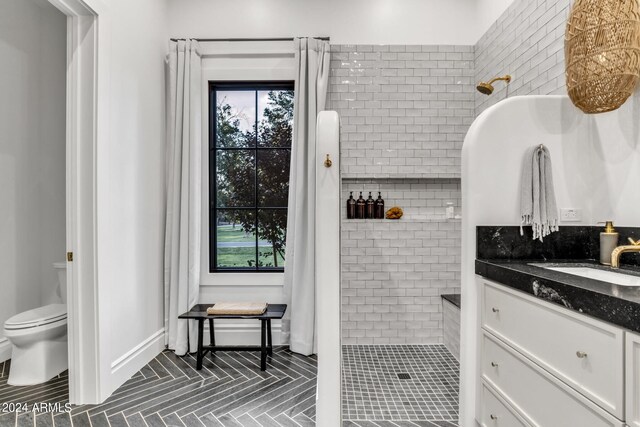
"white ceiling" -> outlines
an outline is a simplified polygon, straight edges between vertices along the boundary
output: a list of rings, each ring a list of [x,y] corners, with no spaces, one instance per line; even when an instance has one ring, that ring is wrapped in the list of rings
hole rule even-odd
[[[279,37],[302,36],[330,36],[333,44],[475,44],[481,36],[509,5],[514,0],[233,0],[169,0],[169,34],[173,37]]]

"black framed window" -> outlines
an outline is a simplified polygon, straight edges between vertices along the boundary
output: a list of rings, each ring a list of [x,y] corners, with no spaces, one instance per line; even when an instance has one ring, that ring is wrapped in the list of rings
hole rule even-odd
[[[283,271],[285,263],[285,250],[289,180],[293,120],[294,82],[252,82],[224,83],[210,82],[210,153],[209,166],[210,182],[210,272],[231,271],[250,272]]]

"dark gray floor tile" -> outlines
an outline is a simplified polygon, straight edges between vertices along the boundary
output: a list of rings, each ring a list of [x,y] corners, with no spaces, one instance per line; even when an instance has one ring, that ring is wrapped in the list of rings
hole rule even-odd
[[[61,413],[63,414],[58,414],[54,415],[53,419],[55,427],[70,427],[72,426],[70,414],[66,413]],[[111,427],[117,427],[115,426],[111,425],[113,426]]]
[[[284,414],[280,414],[272,419],[276,420],[281,426],[286,427],[300,427],[297,423],[286,415]]]
[[[212,411],[216,416],[225,414],[254,401],[262,397],[271,393],[275,390],[281,389],[285,385],[290,383],[291,379],[287,378],[278,380],[272,379],[267,379],[255,384],[251,384],[241,391],[239,391],[217,402]]]
[[[84,412],[77,415],[71,417],[73,427],[91,427],[91,425],[88,414]]]
[[[147,416],[143,416],[146,423],[149,427],[166,427],[166,426],[163,420],[157,413],[154,413]]]
[[[109,424],[113,427],[129,427],[129,426],[125,418],[122,414],[123,413],[118,413],[108,417]]]
[[[242,406],[231,412],[234,416],[238,417],[243,412],[248,412],[251,416],[255,417],[288,400],[289,400],[291,395],[296,395],[306,390],[309,386],[309,381],[306,379],[301,377],[294,380],[290,383],[286,384],[270,393],[261,396],[249,404]]]
[[[282,427],[282,425],[277,422],[270,417],[265,413],[255,418],[263,427]]]
[[[220,422],[226,427],[243,427],[243,425],[235,419],[235,418],[228,414],[217,417],[219,421]]]
[[[212,414],[207,414],[201,417],[200,416],[200,421],[207,427],[226,427]]]
[[[93,427],[110,427],[108,420],[105,413],[99,413],[89,418]]]
[[[36,427],[53,427],[53,414],[51,413],[42,413],[36,415]]]
[[[298,414],[292,419],[303,427],[314,427],[315,425],[315,421],[309,418],[302,414]]]
[[[19,413],[17,417],[16,426],[17,427],[33,427],[34,423],[34,416],[33,412],[25,412],[23,413]]]
[[[237,417],[237,421],[244,427],[261,427],[261,425],[249,415],[245,413],[239,417]]]
[[[167,427],[186,427],[186,426],[182,420],[174,413],[166,416],[162,418],[162,419],[164,423]]]
[[[184,423],[186,427],[202,427],[205,425],[192,413],[191,413],[180,419]]]
[[[147,424],[146,424],[144,419],[141,414],[137,413],[127,417],[125,416],[127,424],[131,427],[147,427]]]

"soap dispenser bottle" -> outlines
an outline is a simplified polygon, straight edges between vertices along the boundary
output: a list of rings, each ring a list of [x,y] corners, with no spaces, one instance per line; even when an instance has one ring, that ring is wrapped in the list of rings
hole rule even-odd
[[[356,201],[356,218],[359,219],[365,219],[366,202],[362,195],[361,191],[359,197]]]
[[[348,200],[347,201],[347,219],[352,219],[356,218],[356,201],[353,197],[353,192],[350,192],[350,196]]]
[[[606,221],[604,231],[600,233],[600,263],[606,265],[611,265],[611,258],[613,250],[618,246],[619,233],[615,230],[612,221]]]

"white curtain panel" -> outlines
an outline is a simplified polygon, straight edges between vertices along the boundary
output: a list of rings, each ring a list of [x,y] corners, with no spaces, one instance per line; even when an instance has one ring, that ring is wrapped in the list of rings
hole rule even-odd
[[[329,43],[320,40],[308,38],[294,38],[297,72],[295,87],[293,141],[291,159],[286,248],[286,263],[284,275],[284,289],[288,304],[288,313],[283,322],[283,339],[288,341],[292,351],[305,355],[316,354],[316,311],[315,254],[316,168],[318,160],[316,156],[316,115],[325,108],[329,71],[330,52]]]
[[[195,352],[197,348],[197,330],[195,321],[178,320],[178,316],[187,311],[198,302],[200,273],[201,197],[201,62],[197,40],[171,42],[170,51],[167,58],[167,170],[167,186],[164,273],[165,301],[165,344],[177,354],[184,355],[187,351]]]

